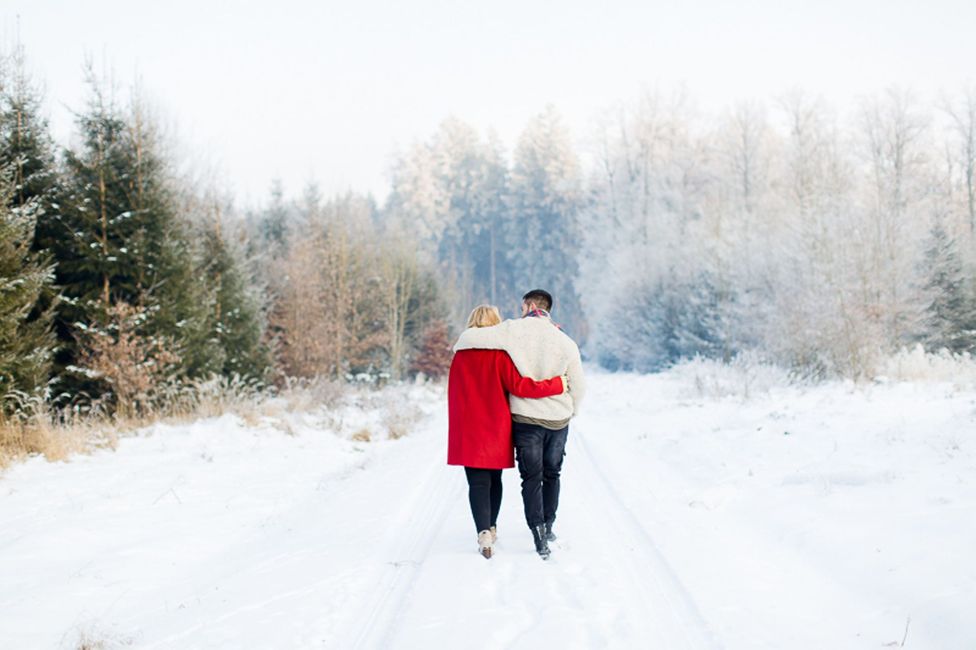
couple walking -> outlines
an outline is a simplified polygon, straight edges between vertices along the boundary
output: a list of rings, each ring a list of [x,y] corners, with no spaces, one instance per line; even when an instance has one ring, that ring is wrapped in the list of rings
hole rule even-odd
[[[550,318],[554,298],[546,291],[536,289],[522,296],[522,318],[502,322],[497,308],[486,304],[473,309],[466,329],[455,344],[448,385],[449,428],[448,443],[448,464],[464,466],[469,488],[469,500],[478,536],[479,552],[486,558],[491,558],[497,534],[496,524],[502,497],[502,470],[518,464],[526,522],[532,533],[537,553],[546,560],[550,553],[548,542],[556,539],[552,529],[558,505],[562,462],[571,418],[576,415],[585,389],[579,348]]]

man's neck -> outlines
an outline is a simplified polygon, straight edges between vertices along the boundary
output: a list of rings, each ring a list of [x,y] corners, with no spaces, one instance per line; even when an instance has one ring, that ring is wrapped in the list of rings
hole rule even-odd
[[[551,320],[551,317],[548,311],[540,308],[533,308],[526,313],[522,318],[536,317],[545,318]]]

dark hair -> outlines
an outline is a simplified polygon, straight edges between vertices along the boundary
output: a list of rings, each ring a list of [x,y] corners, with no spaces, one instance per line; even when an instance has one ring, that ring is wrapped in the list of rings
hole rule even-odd
[[[553,303],[553,299],[550,293],[541,289],[534,289],[525,294],[522,298],[522,302],[534,302],[538,307],[547,311],[551,311]]]

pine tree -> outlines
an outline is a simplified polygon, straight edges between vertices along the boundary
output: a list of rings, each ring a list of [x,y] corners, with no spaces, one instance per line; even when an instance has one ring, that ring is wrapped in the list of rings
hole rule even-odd
[[[501,145],[494,134],[483,140],[473,127],[452,117],[443,121],[430,140],[413,147],[395,162],[393,174],[394,184],[384,212],[384,218],[388,231],[409,234],[418,241],[418,252],[425,261],[432,260],[438,264],[442,276],[455,292],[453,319],[460,320],[473,303],[496,302],[512,297],[511,278],[505,252],[504,221],[506,217],[508,171]]]
[[[443,266],[457,275],[468,293],[469,302],[495,302],[506,293],[507,267],[504,263],[502,221],[505,216],[505,200],[507,192],[507,170],[500,144],[494,136],[483,142],[474,128],[457,120],[444,121],[435,137],[432,147],[440,168],[438,178],[446,212],[441,219],[443,227],[438,246],[438,257]]]
[[[270,352],[265,341],[265,317],[260,295],[254,291],[255,282],[246,268],[243,249],[235,244],[235,240],[227,238],[220,205],[213,205],[211,224],[201,234],[201,250],[204,262],[203,269],[208,285],[213,286],[216,291],[212,314],[212,328],[222,351],[220,372],[227,377],[263,378],[270,367]]]
[[[51,328],[52,313],[50,307],[38,312],[38,303],[53,281],[53,268],[46,258],[31,251],[34,236],[36,200],[15,206],[11,205],[18,190],[15,182],[16,170],[9,166],[0,169],[0,411],[7,412],[14,411],[22,399],[42,396],[47,382],[54,340]]]
[[[976,299],[971,281],[967,279],[958,256],[956,240],[950,235],[942,224],[937,222],[931,231],[929,244],[925,254],[926,268],[928,277],[924,289],[930,300],[926,310],[924,332],[921,338],[926,347],[934,352],[943,348],[955,353],[976,351]]]
[[[284,198],[284,192],[283,185],[280,179],[273,179],[271,189],[271,202],[259,219],[258,230],[263,249],[269,252],[270,256],[274,259],[280,258],[286,251],[290,232],[289,217],[289,210]]]
[[[13,190],[8,205],[23,206],[32,201],[36,203],[35,211],[38,216],[50,210],[50,203],[55,200],[58,182],[53,140],[50,135],[48,124],[42,113],[42,97],[27,73],[24,49],[18,45],[11,57],[10,73],[0,83],[0,167],[9,167],[12,171]]]
[[[9,56],[9,66],[0,71],[0,171],[3,180],[0,189],[0,210],[3,214],[0,239],[0,283],[9,288],[0,292],[2,330],[0,350],[0,398],[5,409],[9,390],[24,395],[39,395],[48,382],[52,356],[56,348],[52,326],[53,312],[58,302],[58,292],[53,283],[53,268],[50,256],[38,242],[39,219],[54,208],[58,185],[53,142],[41,110],[42,97],[27,73],[24,49],[18,45]]]
[[[188,226],[180,214],[170,175],[155,129],[137,97],[128,115],[122,111],[93,74],[89,73],[90,99],[87,109],[77,117],[81,143],[78,149],[65,151],[64,192],[57,212],[46,217],[51,238],[48,242],[57,263],[57,281],[67,295],[58,314],[58,331],[65,346],[60,362],[66,372],[64,390],[69,396],[82,390],[95,394],[98,390],[83,373],[69,374],[80,356],[75,332],[79,324],[105,326],[110,307],[121,301],[138,307],[147,320],[142,333],[172,341],[181,360],[181,375],[190,377],[207,375],[219,368],[219,345],[208,327],[214,292],[196,276],[195,252],[188,236]]]

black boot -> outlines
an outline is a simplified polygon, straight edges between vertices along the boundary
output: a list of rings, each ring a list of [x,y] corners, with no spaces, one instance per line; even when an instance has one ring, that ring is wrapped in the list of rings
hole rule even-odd
[[[546,540],[549,542],[554,542],[557,538],[553,531],[553,522],[548,522],[545,524],[546,536]]]
[[[546,536],[546,528],[545,524],[541,524],[532,528],[532,532],[536,551],[542,559],[546,560],[550,555],[550,550],[548,546],[548,542]]]

